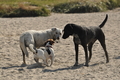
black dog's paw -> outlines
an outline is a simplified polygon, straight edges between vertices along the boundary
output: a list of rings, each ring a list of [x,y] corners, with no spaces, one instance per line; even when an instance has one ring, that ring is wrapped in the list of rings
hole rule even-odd
[[[106,63],[109,63],[109,60],[107,60]]]
[[[89,65],[85,65],[83,66],[89,67]]]
[[[77,61],[74,65],[74,66],[78,66],[78,62]]]
[[[26,63],[22,63],[21,66],[22,67],[28,66],[27,65]]]
[[[85,63],[85,65],[83,66],[89,67],[89,65]]]

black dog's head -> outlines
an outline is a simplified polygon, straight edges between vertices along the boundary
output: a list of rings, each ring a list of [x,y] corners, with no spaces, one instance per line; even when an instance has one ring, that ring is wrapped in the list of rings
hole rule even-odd
[[[68,24],[64,27],[63,34],[62,38],[65,39],[69,37],[71,35],[73,35],[73,29],[72,24]]]

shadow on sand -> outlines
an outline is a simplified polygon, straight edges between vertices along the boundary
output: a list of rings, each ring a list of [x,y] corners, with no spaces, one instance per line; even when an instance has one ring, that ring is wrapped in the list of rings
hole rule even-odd
[[[120,59],[120,56],[116,57],[114,58],[116,59]]]
[[[84,66],[84,64],[79,64],[78,66],[74,66],[62,68],[57,69],[53,70],[49,69],[44,69],[43,72],[55,72],[59,71],[68,70],[77,69]]]
[[[12,64],[9,64],[9,67],[2,67],[2,69],[16,68],[20,68],[17,70],[21,71],[25,70],[21,67],[26,67],[26,69],[30,69],[41,68],[45,68],[46,66],[41,63],[37,64],[39,63],[36,63],[34,64],[29,65],[23,64],[20,66],[12,66]],[[55,69],[43,69],[43,72],[54,72],[67,70],[71,70],[78,69],[82,67],[84,67],[84,64],[80,64],[77,66],[73,66],[61,68]],[[104,62],[100,62],[102,63],[98,63],[90,65],[91,66],[95,66],[99,64],[104,64]],[[85,67],[86,67],[87,66],[85,66]]]
[[[19,65],[21,66],[17,65],[10,64],[9,63],[7,67],[1,67],[1,69],[6,69],[15,68],[19,68],[26,67],[28,69],[40,68],[44,68],[45,66],[41,64],[43,63],[35,64],[37,63],[29,65],[23,64]]]
[[[39,63],[35,63],[35,64],[28,65],[27,68],[28,69],[41,68],[45,68],[46,66],[41,63],[37,64]]]

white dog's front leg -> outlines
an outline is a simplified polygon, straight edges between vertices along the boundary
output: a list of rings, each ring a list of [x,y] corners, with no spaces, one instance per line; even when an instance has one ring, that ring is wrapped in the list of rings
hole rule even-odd
[[[34,53],[36,53],[36,49],[35,51],[34,46],[33,44],[29,44],[29,48],[31,52],[32,51]]]
[[[39,59],[35,58],[34,59],[36,63],[39,63]]]

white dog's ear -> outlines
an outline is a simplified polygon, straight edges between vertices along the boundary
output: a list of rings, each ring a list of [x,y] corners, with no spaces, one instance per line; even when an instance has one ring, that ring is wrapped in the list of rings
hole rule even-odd
[[[50,29],[53,31],[58,30],[55,28]]]

